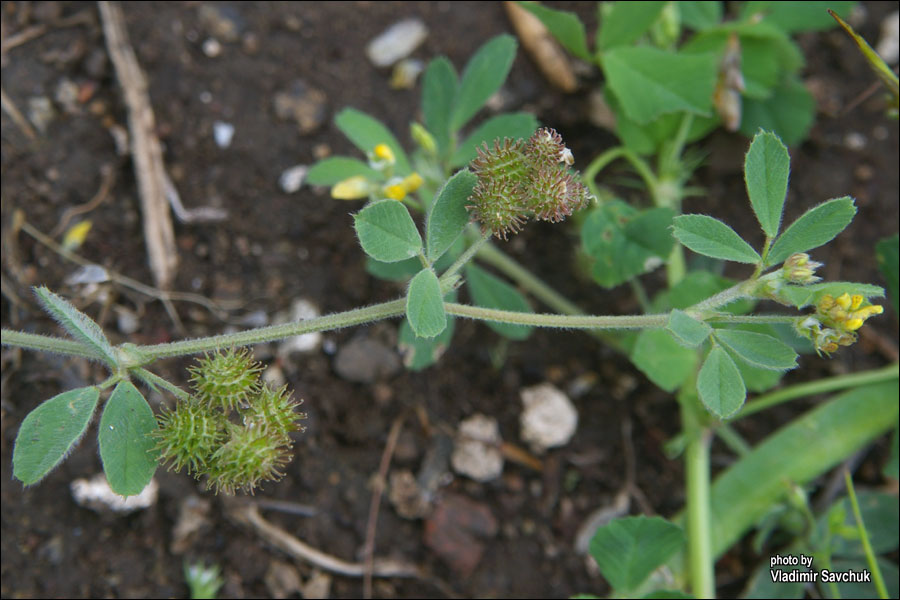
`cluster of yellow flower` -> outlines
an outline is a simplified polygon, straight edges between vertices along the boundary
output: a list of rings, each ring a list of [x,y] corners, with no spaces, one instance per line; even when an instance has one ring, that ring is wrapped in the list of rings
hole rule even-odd
[[[816,313],[801,320],[798,325],[798,331],[813,342],[817,350],[827,354],[836,351],[839,346],[850,346],[857,340],[856,332],[869,317],[883,313],[883,307],[879,305],[863,305],[865,298],[861,295],[844,293],[836,298],[829,294],[823,295],[816,304]]]
[[[424,182],[423,178],[416,172],[404,177],[389,177],[386,183],[372,181],[362,175],[356,175],[343,180],[332,187],[331,196],[336,199],[347,200],[353,200],[366,198],[376,193],[393,200],[402,201],[410,194],[419,189]],[[396,161],[394,154],[389,145],[382,143],[375,146],[374,150],[369,155],[369,164],[372,168],[389,176]]]

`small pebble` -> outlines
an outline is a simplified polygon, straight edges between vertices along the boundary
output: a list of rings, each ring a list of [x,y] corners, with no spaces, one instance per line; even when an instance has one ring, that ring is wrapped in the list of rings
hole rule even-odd
[[[213,38],[208,38],[203,42],[202,47],[202,51],[207,57],[214,58],[218,57],[222,52],[222,45],[217,39]]]
[[[865,148],[867,141],[866,136],[858,132],[851,132],[846,134],[844,141],[845,146],[849,149],[857,151]]]
[[[105,268],[95,264],[90,264],[81,267],[71,274],[65,279],[65,283],[71,286],[84,284],[101,283],[109,280],[109,275]]]
[[[46,132],[47,128],[56,115],[53,105],[50,99],[45,96],[30,97],[27,102],[27,112],[28,118],[37,130],[41,133]]]
[[[385,379],[398,372],[402,367],[399,357],[392,349],[377,341],[366,338],[355,338],[339,349],[334,361],[334,369],[340,377],[346,380],[360,383],[371,384],[381,379]]]
[[[224,149],[229,147],[232,141],[235,132],[235,128],[232,124],[220,121],[215,121],[213,125],[213,134],[216,145],[221,148]]]
[[[527,442],[536,453],[542,453],[548,448],[566,445],[574,434],[577,426],[578,414],[570,399],[561,391],[552,385],[546,383],[537,386],[522,389],[520,393],[524,408],[520,418],[522,439]]]
[[[241,16],[235,8],[228,6],[217,6],[213,4],[204,3],[200,5],[198,16],[206,32],[221,39],[226,42],[234,42],[238,40],[244,26]]]
[[[147,508],[157,501],[159,487],[155,479],[151,479],[149,484],[137,495],[124,497],[112,491],[104,474],[100,473],[90,479],[76,479],[69,485],[73,498],[77,504],[100,513],[116,513],[125,514]]]
[[[894,12],[886,17],[881,24],[881,36],[876,47],[876,52],[884,59],[886,63],[893,65],[897,64],[900,59],[900,12]]]
[[[279,178],[279,185],[284,192],[290,194],[299,190],[305,178],[309,168],[307,165],[296,165],[283,171]]]
[[[122,306],[115,306],[114,308],[116,313],[117,321],[117,326],[120,332],[126,335],[130,335],[137,331],[140,325],[140,321],[135,313],[129,309]]]
[[[301,136],[311,133],[320,127],[325,120],[327,109],[327,97],[325,93],[309,86],[303,80],[295,80],[288,89],[275,94],[273,98],[273,105],[276,116],[280,119],[288,121],[292,120],[297,123]]]
[[[80,92],[79,87],[75,82],[67,78],[63,78],[56,86],[54,94],[54,98],[58,104],[62,107],[65,112],[69,114],[79,114],[81,111],[81,104],[79,101]]]
[[[321,332],[313,332],[288,338],[279,344],[277,352],[279,356],[286,356],[295,353],[306,353],[314,350],[320,345],[322,338]],[[293,301],[290,316],[286,321],[295,322],[310,319],[320,316],[318,308],[312,303],[304,298]]]
[[[500,476],[503,469],[503,457],[499,448],[502,441],[496,419],[482,414],[475,414],[461,422],[454,443],[454,449],[450,459],[454,470],[477,481],[484,482],[492,480]]]
[[[426,493],[419,485],[415,477],[409,470],[402,469],[392,471],[390,475],[390,481],[388,497],[389,501],[400,517],[407,519],[419,519],[428,515],[431,510],[431,504]]]
[[[371,41],[366,48],[366,54],[370,61],[377,67],[388,67],[412,53],[425,39],[428,33],[426,26],[420,19],[407,19],[394,24]]]

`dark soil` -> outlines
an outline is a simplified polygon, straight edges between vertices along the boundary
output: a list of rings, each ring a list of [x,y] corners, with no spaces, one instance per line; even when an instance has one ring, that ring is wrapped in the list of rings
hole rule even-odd
[[[221,54],[210,59],[201,46],[212,35],[199,3],[127,3],[124,9],[131,40],[147,78],[169,172],[187,207],[213,205],[229,211],[222,224],[176,224],[179,264],[175,289],[242,304],[225,323],[197,304],[176,304],[187,331],[180,335],[160,303],[118,286],[103,288],[90,299],[63,281],[76,267],[23,233],[12,234],[15,210],[45,234],[55,229],[66,210],[89,201],[101,185],[103,168],[113,168],[116,179],[108,198],[86,216],[94,225],[79,253],[119,273],[151,284],[132,164],[117,153],[112,130],[128,124],[94,4],[9,2],[2,5],[3,39],[43,22],[47,32],[3,54],[3,90],[24,114],[32,97],[54,98],[55,119],[31,142],[4,110],[2,119],[3,327],[59,335],[59,330],[36,306],[28,286],[45,285],[68,297],[105,326],[114,342],[154,343],[241,327],[241,318],[259,310],[270,317],[304,297],[326,314],[397,297],[401,288],[368,276],[348,215],[359,205],[334,201],[323,191],[304,188],[289,196],[278,185],[279,174],[291,165],[311,163],[326,153],[357,155],[330,118],[347,105],[379,117],[406,143],[409,123],[417,118],[418,91],[392,91],[388,72],[374,68],[363,55],[366,42],[402,17],[419,16],[431,33],[414,55],[425,60],[445,53],[459,69],[479,45],[510,28],[499,3],[229,3],[216,6],[240,28],[237,41],[222,40]],[[401,371],[365,385],[344,380],[335,372],[333,351],[361,336],[393,345],[391,323],[326,333],[323,349],[275,362],[310,416],[284,480],[256,494],[318,508],[313,518],[265,510],[266,518],[322,551],[354,562],[363,548],[372,486],[392,422],[406,416],[391,468],[417,471],[445,432],[476,411],[495,416],[505,439],[518,444],[519,388],[549,380],[565,390],[575,379],[592,384],[574,399],[581,417],[574,441],[548,455],[543,474],[508,462],[502,479],[483,485],[457,476],[440,489],[441,498],[466,497],[497,520],[496,534],[466,543],[485,545],[483,557],[469,577],[455,571],[424,543],[424,522],[402,519],[385,498],[379,514],[375,554],[420,563],[429,575],[422,580],[376,579],[375,595],[385,597],[445,596],[566,597],[579,592],[606,593],[606,585],[573,550],[574,535],[589,513],[612,502],[626,480],[622,427],[630,423],[637,483],[648,504],[631,510],[675,514],[683,503],[681,462],[666,459],[662,444],[679,432],[676,402],[644,379],[626,359],[579,332],[538,331],[525,343],[506,344],[482,324],[459,321],[452,346],[434,368],[418,373]],[[2,597],[185,597],[184,562],[200,560],[221,565],[226,582],[222,597],[277,596],[279,575],[311,576],[314,569],[287,556],[227,519],[222,501],[185,475],[159,471],[160,500],[150,509],[126,517],[103,516],[73,503],[68,484],[101,471],[93,430],[66,462],[38,485],[25,490],[11,475],[12,444],[25,414],[51,395],[103,379],[103,369],[75,360],[4,349],[2,384]],[[874,242],[898,231],[898,139],[896,122],[886,119],[880,92],[847,110],[874,80],[848,38],[838,31],[800,37],[820,112],[808,141],[792,150],[792,177],[787,219],[828,198],[851,194],[860,210],[851,228],[814,258],[827,263],[826,278],[881,282],[873,258]],[[592,314],[638,311],[626,288],[609,293],[583,281],[574,268],[571,227],[531,226],[504,249]],[[582,167],[614,139],[587,123],[585,93],[567,97],[552,91],[520,51],[507,84],[503,109],[528,109],[563,133]],[[718,132],[699,149],[710,159],[696,177],[709,196],[688,201],[686,212],[711,212],[754,240],[756,226],[746,202],[740,172],[747,139]],[[787,383],[874,367],[896,360],[897,316],[875,318],[859,344],[829,360],[806,356]],[[321,126],[306,135],[274,114],[273,96],[299,79],[326,94],[326,112]],[[173,552],[174,527],[185,499],[194,494],[212,502],[207,526]],[[738,430],[753,443],[809,405],[798,402],[741,422]],[[723,592],[737,594],[757,559],[742,549],[719,566]],[[860,32],[873,42],[892,3],[868,3]],[[334,575],[329,593],[337,598],[362,595],[362,580]],[[213,142],[213,122],[229,121],[236,129],[233,145],[223,150]],[[126,337],[117,329],[116,306],[134,311],[139,319],[137,331]],[[157,372],[185,385],[187,359],[156,364]],[[860,473],[863,481],[878,484],[883,450],[871,453]],[[54,97],[65,79],[83,94],[68,110]],[[716,445],[713,465],[725,465],[731,454]],[[573,8],[593,21],[593,4]],[[57,23],[75,14],[86,19],[65,27]],[[259,353],[274,362],[274,348]]]

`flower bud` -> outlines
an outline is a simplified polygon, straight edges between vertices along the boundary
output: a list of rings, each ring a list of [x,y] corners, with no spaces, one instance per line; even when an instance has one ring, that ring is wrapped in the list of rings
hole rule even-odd
[[[789,257],[784,263],[782,269],[783,278],[788,282],[793,284],[806,285],[820,281],[821,278],[815,276],[815,272],[819,267],[824,266],[820,262],[812,261],[808,255],[804,253],[797,253]]]
[[[428,154],[434,156],[437,154],[437,144],[435,139],[429,131],[419,123],[413,122],[410,127],[411,136],[416,143]]]

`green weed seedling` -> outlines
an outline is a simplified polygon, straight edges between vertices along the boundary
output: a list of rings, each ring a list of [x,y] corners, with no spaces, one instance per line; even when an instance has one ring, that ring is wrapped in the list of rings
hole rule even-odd
[[[100,409],[99,448],[111,489],[122,495],[135,495],[149,482],[159,464],[186,470],[218,492],[252,491],[261,483],[281,477],[302,417],[286,389],[273,389],[258,380],[259,368],[242,348],[298,335],[395,318],[403,319],[400,335],[411,369],[432,364],[450,342],[455,318],[483,320],[506,338],[525,339],[535,327],[579,329],[598,334],[625,353],[659,386],[677,394],[684,430],[677,444],[685,457],[687,501],[684,513],[670,519],[636,517],[614,522],[599,531],[591,547],[602,571],[618,594],[641,594],[664,588],[687,590],[698,596],[714,595],[714,562],[792,490],[809,482],[897,424],[897,366],[782,390],[746,403],[747,390],[767,389],[798,362],[798,350],[804,346],[826,355],[854,342],[865,321],[883,310],[871,300],[883,296],[881,287],[860,283],[821,281],[809,252],[833,240],[852,221],[857,209],[849,196],[825,201],[785,227],[782,220],[790,164],[787,149],[773,132],[757,132],[743,165],[750,206],[766,238],[756,249],[725,223],[709,215],[680,215],[671,207],[617,219],[633,225],[612,232],[596,221],[597,210],[628,211],[628,206],[595,197],[572,167],[575,158],[555,130],[540,127],[530,115],[499,115],[462,135],[468,123],[503,82],[516,52],[514,39],[501,35],[478,49],[459,78],[448,59],[438,58],[428,66],[423,83],[423,123],[410,127],[418,149],[409,156],[389,130],[372,117],[350,108],[338,114],[336,124],[368,158],[334,157],[317,164],[307,175],[312,183],[331,186],[334,198],[366,200],[354,216],[354,230],[373,274],[405,282],[404,293],[394,300],[297,322],[157,345],[112,344],[97,324],[55,293],[39,287],[37,297],[71,339],[3,330],[2,344],[87,358],[105,364],[111,376],[99,384],[64,392],[38,406],[21,424],[13,455],[14,476],[26,485],[36,484],[67,457]],[[683,272],[667,290],[647,302],[647,314],[620,316],[588,315],[494,246],[534,220],[556,222],[590,207],[581,232],[584,246],[620,253],[622,262],[664,258],[685,247],[706,258],[746,265],[743,281],[729,281],[705,271]],[[727,424],[772,404],[800,396],[848,389],[749,448]],[[206,353],[191,371],[191,391],[184,390],[149,370],[161,358]],[[708,446],[716,433],[739,453],[736,462],[711,482]],[[135,382],[176,397],[175,408],[155,417]],[[533,313],[525,293],[549,306],[554,313]],[[896,279],[896,237],[884,254]],[[785,307],[779,315],[755,310],[764,301]],[[472,304],[456,301],[465,285]],[[651,576],[664,566],[669,579]],[[112,389],[101,410],[100,395]]]

